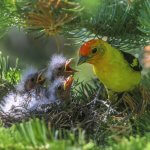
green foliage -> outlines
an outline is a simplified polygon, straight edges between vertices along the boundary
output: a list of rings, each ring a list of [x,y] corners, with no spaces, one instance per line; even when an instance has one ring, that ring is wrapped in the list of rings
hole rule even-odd
[[[12,84],[15,84],[19,81],[20,77],[20,71],[18,67],[18,59],[16,59],[15,66],[11,65],[10,66],[10,61],[8,56],[6,57],[3,56],[1,52],[0,55],[0,80],[3,81],[1,82],[6,81]]]
[[[94,38],[96,37],[100,38],[107,37],[109,42],[113,45],[123,50],[132,50],[139,49],[143,46],[149,44],[149,36],[146,35],[149,33],[149,13],[150,15],[149,8],[150,4],[149,0],[144,1],[140,0],[132,0],[134,1],[126,0],[97,0],[89,1],[81,0],[77,0],[73,2],[71,0],[66,2],[70,5],[65,6],[65,5],[61,8],[59,12],[53,9],[54,16],[56,15],[60,16],[64,13],[73,14],[75,18],[60,27],[63,29],[61,33],[77,42],[79,44],[84,41],[90,38]],[[23,1],[18,0],[15,4],[7,0],[2,0],[1,3],[2,4],[0,9],[4,11],[1,12],[1,19],[4,19],[1,21],[0,28],[5,29],[3,28],[9,27],[13,25],[17,26],[21,26],[29,29],[28,25],[24,26],[23,22],[26,20],[26,14],[29,12],[35,12],[35,3],[37,3],[37,0],[32,1]],[[33,31],[37,33],[37,36],[40,36],[44,34],[45,30],[43,30],[43,26],[41,29],[34,27],[30,28],[30,31]],[[17,11],[15,10],[17,5]],[[76,6],[78,7],[71,7]]]
[[[77,19],[75,19],[79,10],[81,9],[79,4],[74,2],[70,0],[64,0],[58,1],[60,0],[53,1],[49,1],[43,0],[45,1],[36,0],[32,1],[26,0],[28,1],[18,0],[20,1],[16,1],[16,4],[18,12],[25,22],[25,30],[26,28],[28,32],[31,33],[37,37],[35,38],[38,38],[44,36],[55,36],[62,33],[63,28],[67,28],[67,24]]]
[[[43,149],[43,150],[47,149],[60,150],[58,149],[67,150],[65,149],[72,150],[76,149],[89,150],[96,150],[96,146],[92,141],[86,142],[84,135],[84,132],[80,132],[79,136],[77,139],[75,136],[72,131],[72,133],[67,131],[64,131],[64,133],[60,131],[55,131],[55,133],[52,129],[48,129],[45,125],[44,121],[41,121],[37,119],[33,119],[35,120],[30,120],[30,121],[19,124],[7,129],[1,127],[0,130],[0,136],[1,140],[0,145],[0,149]],[[65,137],[66,139],[63,138]]]
[[[36,119],[25,122],[19,123],[10,128],[4,128],[1,124],[0,131],[0,149],[35,149],[72,150],[76,149],[89,150],[104,149],[104,145],[106,150],[140,150],[144,149],[146,150],[150,149],[150,116],[148,108],[142,116],[128,116],[126,111],[121,118],[121,120],[113,120],[114,114],[109,112],[111,107],[107,103],[102,101],[99,106],[90,105],[91,100],[93,100],[98,97],[100,100],[106,97],[104,88],[101,84],[101,95],[95,95],[100,87],[98,82],[84,84],[84,83],[76,81],[71,91],[72,97],[72,103],[60,112],[56,114],[53,112],[48,116],[54,128],[49,128],[49,122],[45,122],[41,119]],[[134,49],[133,53],[136,53],[135,49],[139,49],[144,45],[149,44],[150,24],[150,0],[141,1],[143,0],[91,0],[79,0],[73,1],[69,1],[80,5],[80,7],[62,9],[59,13],[64,12],[76,14],[75,21],[74,19],[62,27],[62,33],[69,38],[71,38],[79,44],[88,39],[97,37],[100,38],[107,37],[109,42],[113,45],[123,50],[128,50],[132,51]],[[27,1],[21,0],[14,1],[10,0],[0,0],[0,36],[4,34],[11,26],[24,27],[25,16],[26,12],[35,11],[34,6],[37,0],[32,1],[28,0]],[[16,60],[15,66],[10,66],[9,57],[4,57],[0,53],[0,89],[1,97],[19,81],[20,77],[20,71],[18,68],[18,60]],[[38,32],[43,32],[43,29],[34,30]],[[147,77],[146,84],[148,83],[149,77]],[[61,129],[64,127],[68,128],[68,130]],[[34,31],[32,27],[30,31]],[[55,12],[56,17],[58,12]]]
[[[0,37],[2,37],[5,33],[6,32],[13,26],[17,26],[19,27],[21,23],[21,18],[19,18],[19,14],[17,13],[15,4],[15,0],[1,0],[0,3]]]
[[[8,55],[7,57],[4,57],[1,52],[0,53],[0,99],[5,95],[6,95],[7,92],[13,89],[15,84],[18,83],[19,79],[20,81],[20,69],[18,67],[18,59],[16,59],[16,61],[14,65],[15,66],[11,65]]]
[[[5,128],[1,126],[0,129],[0,140],[1,138],[0,145],[0,149],[9,150],[10,149],[14,149],[18,150],[21,149],[21,145],[23,144],[20,143],[15,143],[15,141],[14,137],[16,137],[17,136],[15,131],[14,130],[13,126],[12,128]]]
[[[113,150],[149,150],[150,148],[150,139],[149,141],[150,135],[146,135],[145,137],[138,137],[140,136],[135,137],[131,137],[128,139],[124,138],[118,143],[120,144],[112,144],[114,145],[110,148],[107,149],[110,150],[108,149]]]
[[[149,37],[143,31],[139,30],[140,22],[139,23],[139,18],[143,18],[143,14],[139,12],[145,12],[145,7],[142,5],[144,1],[138,0],[131,1],[123,0],[110,0],[104,1],[106,0],[100,0],[98,3],[96,0],[91,2],[95,3],[95,9],[93,9],[93,5],[88,5],[88,1],[80,0],[78,1],[82,3],[81,4],[85,9],[80,13],[79,20],[76,25],[72,25],[74,26],[72,31],[71,34],[74,40],[75,38],[78,42],[76,43],[82,42],[90,38],[100,37],[99,38],[107,37],[109,42],[116,47],[117,47],[123,50],[131,50],[136,49],[149,43]],[[145,17],[145,22],[149,20],[149,19]],[[146,12],[147,16],[150,14]],[[147,3],[149,3],[148,0]]]
[[[115,141],[109,140],[109,142],[111,145],[104,148],[96,146],[92,141],[86,141],[84,131],[79,130],[79,136],[74,136],[76,135],[74,131],[63,131],[54,130],[47,128],[43,120],[34,119],[24,123],[18,124],[10,128],[6,128],[0,127],[0,139],[1,137],[0,145],[0,149],[30,149],[47,149],[60,150],[58,149],[67,150],[72,150],[76,149],[83,150],[94,150],[98,149],[113,150],[141,150],[146,149],[144,150],[149,150],[150,142],[150,135],[148,134],[144,134],[146,135],[142,137],[137,135],[136,137],[130,136],[132,137],[119,139],[119,141]]]
[[[92,13],[86,13],[83,11],[84,13],[81,17],[83,24],[84,22],[83,27],[85,27],[90,31],[91,31],[97,35],[108,36],[112,37],[115,36],[119,36],[125,34],[137,34],[141,33],[137,30],[136,25],[137,27],[137,18],[136,13],[138,12],[134,11],[138,9],[134,7],[140,6],[139,5],[136,0],[136,3],[130,3],[127,1],[120,0],[122,1],[116,0],[107,0],[109,1],[100,0],[99,5],[97,4],[96,10],[97,8],[98,13],[96,14],[92,12]],[[89,24],[84,24],[87,23]]]
[[[150,4],[149,0],[145,0],[144,2],[143,0],[143,9],[140,10],[139,23],[140,21],[141,27],[139,29],[144,33],[148,33],[146,34],[150,35]]]
[[[98,8],[100,5],[101,4],[99,0],[91,0],[93,1],[89,0],[81,0],[81,5],[84,6],[84,10],[86,13],[87,14],[92,15],[93,17],[93,15],[98,13]]]
[[[133,134],[134,134],[143,135],[141,136],[148,134],[146,133],[150,133],[150,124],[149,126],[150,122],[150,112],[149,111],[145,113],[141,116],[140,117],[135,119],[134,121],[133,128]]]
[[[77,78],[76,82],[75,80],[72,88],[72,92],[71,90],[73,100],[79,103],[85,103],[85,104],[91,101],[92,99],[93,101],[96,95],[95,96],[95,92],[96,94],[99,88],[101,91],[99,97],[101,99],[107,98],[107,95],[104,87],[103,84],[100,83],[99,85],[99,80],[95,79],[91,80],[89,83],[79,82]]]
[[[31,120],[31,121],[24,123],[22,123],[16,126],[18,133],[18,135],[16,139],[17,141],[18,139],[28,146],[30,145],[34,147],[39,147],[43,145],[46,145],[48,142],[47,135],[49,134],[47,129],[43,121],[35,120]]]

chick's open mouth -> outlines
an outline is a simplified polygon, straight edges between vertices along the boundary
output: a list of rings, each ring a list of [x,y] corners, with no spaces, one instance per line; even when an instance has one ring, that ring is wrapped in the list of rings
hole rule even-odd
[[[68,59],[65,64],[65,72],[67,73],[74,74],[75,72],[79,72],[71,67],[70,66],[73,60],[73,58],[70,59]]]
[[[40,85],[44,84],[45,80],[46,80],[44,75],[45,73],[45,69],[40,71],[39,70],[36,82],[38,84],[42,84]]]
[[[69,90],[70,89],[74,79],[72,75],[70,75],[64,82],[64,90]]]

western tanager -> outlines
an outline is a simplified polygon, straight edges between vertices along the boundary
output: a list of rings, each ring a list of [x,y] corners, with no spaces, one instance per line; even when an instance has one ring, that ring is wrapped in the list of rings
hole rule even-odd
[[[111,45],[104,41],[100,39],[92,39],[82,45],[79,51],[79,57],[78,65],[80,65],[87,62],[88,63],[93,65],[93,70],[95,74],[99,79],[105,86],[108,91],[108,95],[109,97],[109,91],[111,91],[110,93],[115,92],[122,92],[129,91],[133,89],[140,83],[141,77],[141,72],[142,68],[139,63],[138,59],[132,55],[126,52],[124,52],[113,47]]]

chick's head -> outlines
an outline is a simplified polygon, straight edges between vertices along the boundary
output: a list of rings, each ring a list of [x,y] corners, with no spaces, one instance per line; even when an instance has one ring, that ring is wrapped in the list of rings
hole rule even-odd
[[[26,81],[25,80],[25,84],[24,87],[26,91],[31,91],[29,90],[35,89],[39,86],[43,85],[45,81],[45,77],[43,76],[41,72],[36,72],[36,73],[28,75],[28,77]]]
[[[51,80],[53,80],[59,77],[67,77],[74,74],[77,71],[73,69],[70,66],[70,65],[72,61],[72,59],[67,60],[63,55],[55,55],[53,56],[52,56],[51,60],[48,66],[47,77]]]
[[[65,102],[70,100],[70,92],[71,86],[73,82],[74,79],[73,79],[72,75],[70,76],[66,79],[62,78],[55,79],[55,80],[51,86],[49,92],[50,90],[50,99],[65,101]]]

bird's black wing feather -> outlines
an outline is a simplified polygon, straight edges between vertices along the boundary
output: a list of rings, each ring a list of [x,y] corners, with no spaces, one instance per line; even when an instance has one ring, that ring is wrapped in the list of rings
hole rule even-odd
[[[138,59],[134,56],[126,52],[122,51],[120,51],[123,55],[125,59],[129,64],[132,69],[136,71],[141,71],[142,70],[142,66],[140,64]]]

